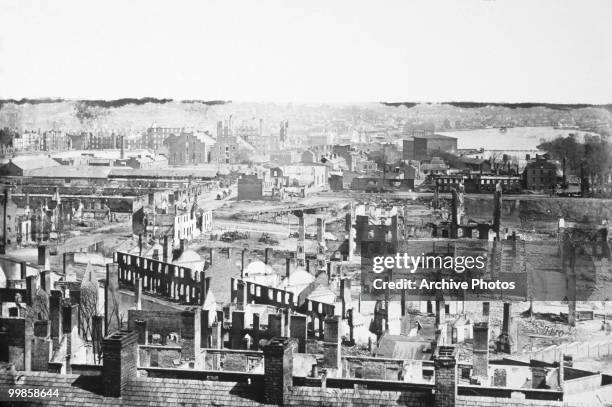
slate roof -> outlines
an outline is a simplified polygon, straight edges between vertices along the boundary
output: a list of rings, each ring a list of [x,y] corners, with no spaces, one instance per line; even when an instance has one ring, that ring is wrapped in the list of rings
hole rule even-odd
[[[48,168],[41,168],[25,171],[23,175],[29,177],[46,178],[88,178],[107,179],[112,167],[102,166],[66,166],[60,165],[60,166]]]
[[[214,178],[217,174],[217,169],[212,167],[204,168],[174,168],[170,167],[166,168],[145,168],[141,169],[121,168],[115,167],[111,169],[110,178],[119,178],[123,177],[140,178],[158,178],[187,177],[191,176],[197,178]]]
[[[18,388],[33,389],[37,388],[58,390],[58,397],[51,397],[32,399],[14,399],[10,401],[29,401],[28,405],[43,405],[68,407],[73,406],[131,406],[166,406],[170,405],[197,406],[203,405],[212,406],[260,406],[263,399],[263,387],[235,382],[209,381],[160,378],[135,378],[128,382],[120,398],[106,397],[102,395],[102,382],[101,377],[91,376],[65,375],[43,372],[17,372],[0,375],[1,405],[9,388]]]
[[[94,376],[63,375],[44,372],[18,372],[14,375],[0,372],[0,405],[55,406],[67,407],[96,406],[130,407],[149,406],[180,406],[185,407],[208,406],[271,406],[263,403],[263,385],[256,383],[250,384],[234,382],[149,378],[136,378],[131,380],[122,391],[122,396],[118,398],[102,396],[102,378]],[[362,406],[406,405],[415,406],[432,405],[432,390],[426,386],[420,390],[391,391],[372,389],[334,388],[326,388],[303,386],[294,386],[289,389],[287,405],[304,407],[335,406],[345,406],[349,405]],[[8,399],[8,388],[58,390],[59,396],[33,399]]]
[[[21,156],[16,156],[10,159],[9,163],[10,162],[24,171],[42,168],[53,167],[57,167],[62,165],[55,160],[51,158],[46,155],[23,155]]]

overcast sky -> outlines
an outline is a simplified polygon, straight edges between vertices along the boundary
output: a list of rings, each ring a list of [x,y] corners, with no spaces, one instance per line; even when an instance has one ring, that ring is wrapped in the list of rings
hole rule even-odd
[[[522,102],[526,101],[612,103],[612,0],[491,0],[411,1],[353,0],[147,1],[62,1],[0,0],[0,98],[44,97],[99,98],[141,97],[145,96],[211,100],[351,102],[372,101],[444,101],[457,100]]]

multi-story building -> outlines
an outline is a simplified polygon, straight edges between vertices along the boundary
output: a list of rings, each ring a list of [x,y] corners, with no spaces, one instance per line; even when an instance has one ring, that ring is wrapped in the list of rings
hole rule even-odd
[[[120,135],[114,132],[105,131],[101,131],[96,133],[89,133],[89,140],[87,148],[88,149],[100,150],[105,149],[115,149],[120,148]]]
[[[41,137],[40,131],[33,131],[30,130],[22,132],[18,137],[13,138],[13,146],[16,151],[35,151],[41,149]]]
[[[403,147],[402,160],[423,160],[440,152],[452,152],[457,151],[457,139],[453,137],[437,134],[432,134],[424,133],[421,135],[416,135],[403,140]]]
[[[42,135],[42,149],[45,151],[62,151],[68,148],[68,144],[66,135],[62,132],[57,130],[51,130],[45,131]]]
[[[279,131],[279,142],[283,144],[287,143],[288,137],[288,121],[285,120],[280,122]]]
[[[559,179],[558,173],[559,169],[557,163],[538,154],[535,159],[528,162],[523,172],[523,181],[525,189],[534,190],[547,190],[554,189]]]
[[[184,129],[176,127],[175,128],[165,127],[159,127],[154,125],[147,130],[147,131],[143,136],[142,143],[142,147],[150,149],[156,151],[163,147],[166,139],[172,135],[178,135],[182,133]]]
[[[144,136],[140,134],[131,134],[124,137],[124,148],[127,150],[134,150],[143,148],[143,138]]]
[[[264,131],[263,130],[263,119],[258,119],[260,120],[246,121],[242,122],[242,123],[234,128],[235,135],[242,138],[247,142],[257,148],[263,138]]]
[[[208,156],[209,147],[194,134],[196,133],[188,133],[182,132],[178,135],[171,134],[164,142],[165,145],[168,149],[168,161],[169,165],[194,165],[209,162],[209,154]]]
[[[211,161],[220,164],[237,164],[250,159],[252,156],[255,149],[252,145],[242,138],[236,135],[232,122],[232,116],[230,115],[229,119],[225,121],[219,121],[217,124],[217,138],[216,143],[211,152]]]

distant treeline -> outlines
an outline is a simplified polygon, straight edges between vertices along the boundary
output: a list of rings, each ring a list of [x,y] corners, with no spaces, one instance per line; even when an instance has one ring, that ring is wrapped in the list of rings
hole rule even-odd
[[[488,102],[443,102],[439,104],[443,104],[459,108],[481,108],[489,106],[504,107],[512,109],[522,108],[529,109],[527,108],[543,107],[556,110],[571,110],[590,107],[594,107],[603,108],[612,112],[612,104],[599,105],[589,104],[564,104],[542,103],[535,102],[521,103],[510,103]],[[409,102],[382,102],[383,105],[397,107],[402,105],[410,108],[414,107],[419,103]]]
[[[33,99],[23,98],[21,99],[0,99],[0,108],[6,104],[15,104],[17,105],[30,104],[57,103],[63,102],[66,100],[59,98],[41,98]]]
[[[112,100],[76,100],[76,101],[88,107],[117,108],[129,105],[141,105],[149,103],[162,104],[172,102],[175,100],[167,98],[161,99],[149,97],[142,98],[124,98]],[[21,99],[0,99],[0,108],[6,104],[14,104],[18,105],[29,104],[57,103],[66,102],[74,102],[75,100],[70,100],[59,98],[47,98],[31,99],[23,98]],[[229,101],[215,100],[208,101],[202,100],[184,100],[180,103],[196,103],[208,105],[219,105],[229,103]]]

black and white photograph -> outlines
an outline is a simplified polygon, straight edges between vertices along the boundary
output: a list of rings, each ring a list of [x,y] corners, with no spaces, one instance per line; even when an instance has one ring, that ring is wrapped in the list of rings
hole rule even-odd
[[[612,283],[612,0],[0,0],[0,406],[109,406],[490,407],[612,407]]]

